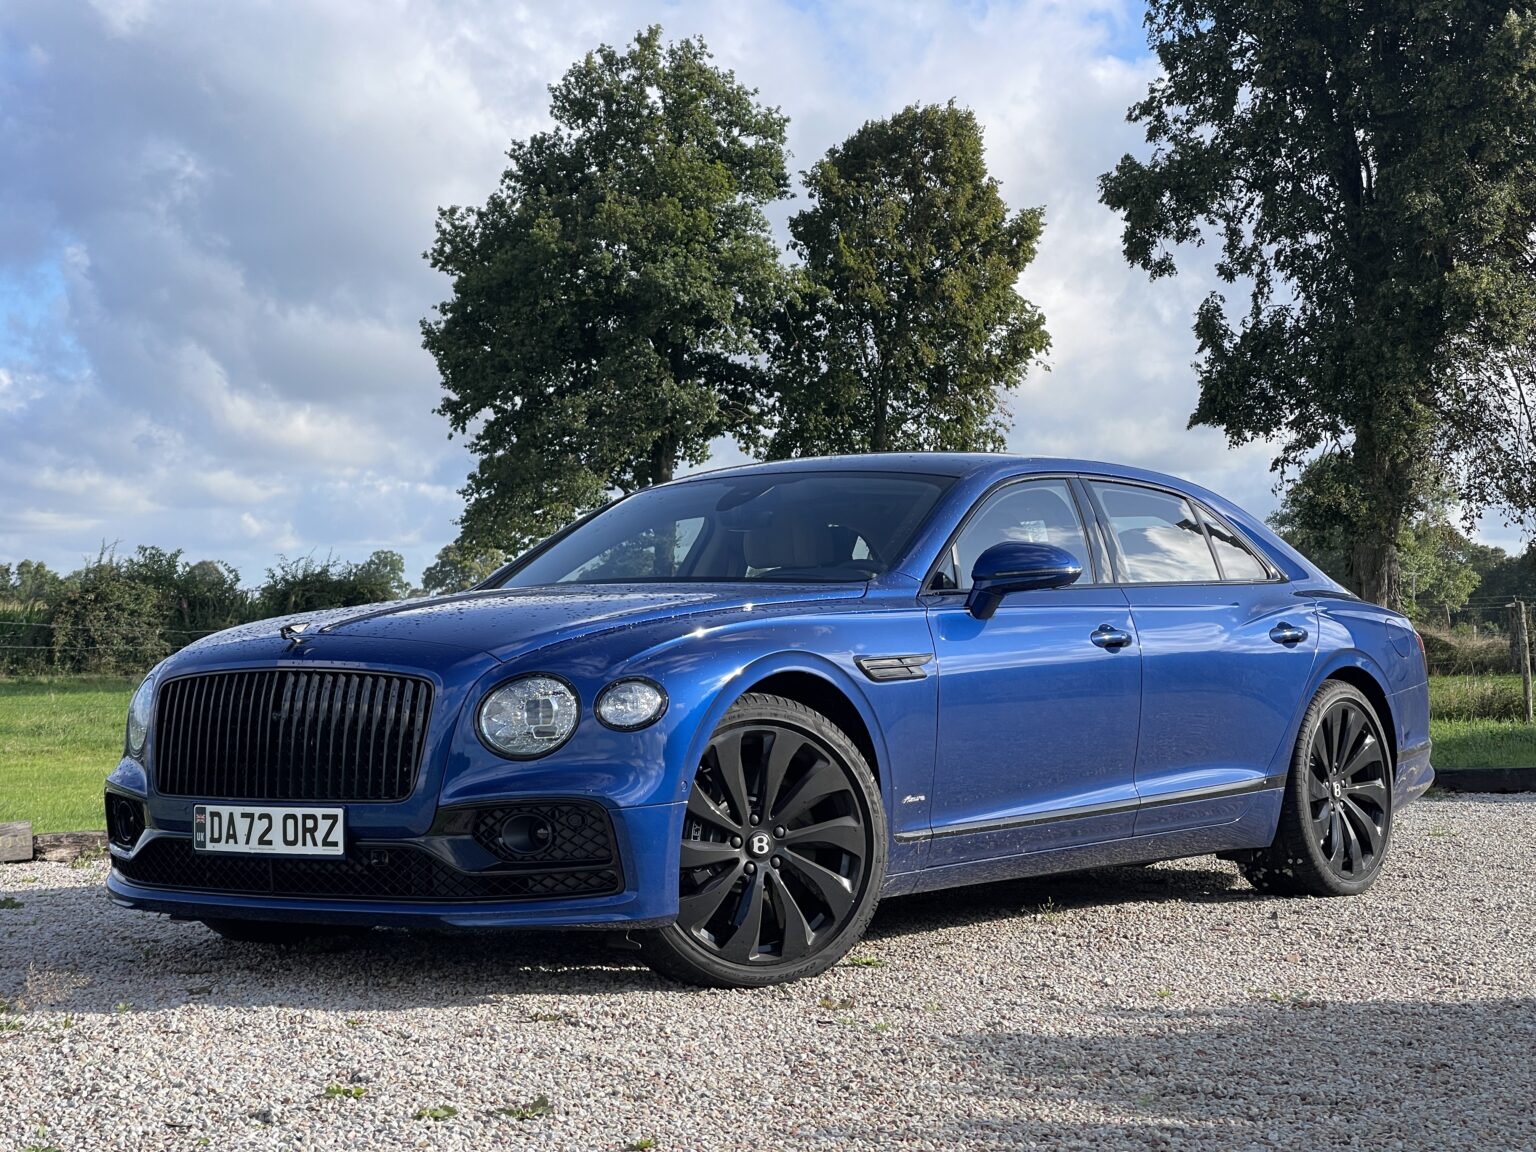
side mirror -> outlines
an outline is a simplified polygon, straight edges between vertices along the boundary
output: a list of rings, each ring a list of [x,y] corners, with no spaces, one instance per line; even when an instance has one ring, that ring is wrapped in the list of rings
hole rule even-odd
[[[1050,544],[1026,542],[1002,542],[987,549],[977,558],[972,570],[972,587],[965,607],[977,619],[991,619],[1005,594],[1014,592],[1065,586],[1077,581],[1082,571],[1081,564],[1070,552]]]

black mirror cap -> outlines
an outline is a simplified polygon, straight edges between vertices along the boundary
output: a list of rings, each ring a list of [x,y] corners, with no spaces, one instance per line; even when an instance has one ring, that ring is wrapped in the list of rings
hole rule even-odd
[[[1082,565],[1070,552],[1050,544],[1020,541],[1008,541],[988,547],[975,561],[972,571],[972,588],[967,601],[967,610],[978,619],[989,619],[995,612],[1003,597],[1009,593],[1070,585],[1082,575]]]

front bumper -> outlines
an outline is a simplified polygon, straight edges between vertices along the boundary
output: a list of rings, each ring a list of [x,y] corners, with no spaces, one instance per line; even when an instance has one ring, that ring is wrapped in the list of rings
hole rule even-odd
[[[220,919],[280,920],[321,924],[469,928],[598,928],[658,926],[673,922],[677,913],[677,851],[685,805],[680,803],[609,809],[623,887],[603,894],[548,897],[521,895],[514,899],[490,899],[339,895],[298,895],[291,892],[253,892],[203,888],[177,877],[165,883],[149,883],[128,874],[145,872],[134,864],[169,848],[182,857],[190,850],[188,836],[150,827],[131,849],[112,844],[113,867],[106,883],[111,900],[121,906],[166,914],[183,919]],[[447,837],[431,836],[359,839],[348,842],[348,872],[355,876],[370,857],[406,854],[419,859],[454,893],[473,892],[477,886],[504,889],[510,886],[484,883],[512,874],[499,869],[458,870],[465,862]],[[224,857],[260,866],[250,857]]]

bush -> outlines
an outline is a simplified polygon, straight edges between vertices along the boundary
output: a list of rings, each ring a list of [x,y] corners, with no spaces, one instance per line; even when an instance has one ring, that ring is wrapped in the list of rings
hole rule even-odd
[[[174,649],[162,630],[168,607],[163,592],[128,575],[122,565],[105,555],[94,564],[77,574],[75,586],[66,593],[55,614],[53,624],[53,651],[55,667],[60,671],[123,674],[143,673]]]
[[[1496,635],[1473,636],[1464,631],[1448,633],[1443,631],[1420,628],[1420,633],[1423,638],[1428,669],[1431,675],[1455,676],[1484,675],[1508,673],[1512,670],[1511,648],[1507,637]]]
[[[1430,680],[1431,714],[1437,720],[1471,721],[1478,720],[1524,720],[1523,687],[1521,678],[1513,675],[1485,676],[1437,676]]]
[[[268,579],[258,592],[258,617],[271,617],[337,607],[346,607],[400,599],[407,594],[409,587],[404,577],[404,560],[398,553],[381,549],[361,563],[344,563],[329,556],[321,563],[309,555],[292,560],[280,556],[276,566],[268,570]]]

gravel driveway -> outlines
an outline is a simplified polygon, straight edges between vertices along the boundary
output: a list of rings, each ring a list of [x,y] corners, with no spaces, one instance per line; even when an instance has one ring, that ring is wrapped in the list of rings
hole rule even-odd
[[[200,927],[112,909],[101,891],[103,868],[34,864],[0,869],[0,1129],[0,1148],[434,1148],[687,1149],[996,1148],[1536,1148],[1536,797],[1426,800],[1403,813],[1383,880],[1362,899],[1295,901],[1257,897],[1227,864],[1208,858],[889,901],[852,960],[805,984],[756,992],[696,992],[668,985],[592,936],[420,937],[378,932],[367,943],[281,952],[223,942]]]

